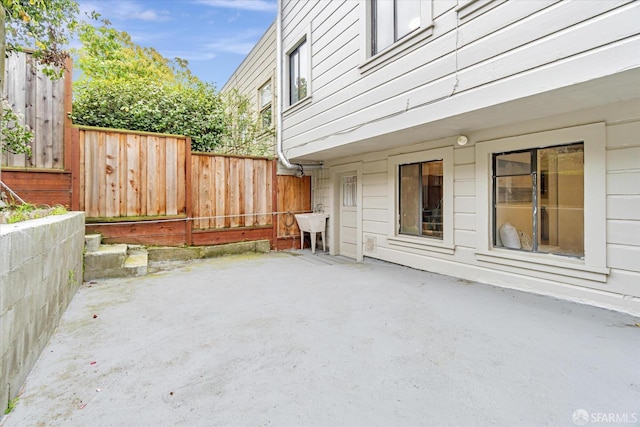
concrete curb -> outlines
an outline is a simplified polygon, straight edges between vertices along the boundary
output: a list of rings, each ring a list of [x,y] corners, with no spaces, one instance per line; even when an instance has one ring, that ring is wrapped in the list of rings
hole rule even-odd
[[[268,240],[261,240],[257,241],[251,241],[226,244],[211,246],[168,247],[147,247],[149,262],[178,261],[185,261],[195,259],[209,258],[234,254],[241,254],[250,252],[267,253],[270,251],[270,244]]]

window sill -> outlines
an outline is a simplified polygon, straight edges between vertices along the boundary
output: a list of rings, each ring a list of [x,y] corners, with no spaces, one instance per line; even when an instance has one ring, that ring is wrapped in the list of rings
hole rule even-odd
[[[377,69],[390,62],[422,46],[425,42],[433,33],[433,25],[429,25],[397,42],[391,46],[366,60],[359,67],[361,74],[365,74],[373,70]]]
[[[288,115],[293,113],[303,108],[312,102],[312,96],[310,95],[285,108],[283,112],[283,115]]]
[[[449,255],[453,255],[455,250],[454,246],[448,245],[441,241],[434,240],[427,238],[414,238],[402,236],[387,237],[388,245],[420,250],[427,252],[435,252]]]
[[[530,253],[525,254],[519,253],[506,249],[493,249],[488,252],[476,252],[476,258],[478,261],[520,268],[526,270],[535,271],[590,280],[606,283],[611,269],[604,267],[596,267],[585,265],[584,260],[565,257],[559,255]]]

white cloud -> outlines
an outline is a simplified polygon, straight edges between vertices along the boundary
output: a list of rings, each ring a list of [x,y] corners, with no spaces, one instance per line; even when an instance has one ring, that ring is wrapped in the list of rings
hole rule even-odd
[[[207,52],[203,50],[199,50],[195,51],[167,51],[162,54],[166,57],[172,59],[177,57],[189,61],[202,61],[214,59],[216,57],[215,53],[211,52]]]
[[[155,22],[165,22],[173,19],[168,11],[154,9],[146,7],[136,1],[122,0],[114,0],[108,2],[80,1],[79,5],[82,12],[87,12],[96,11],[104,16],[107,9],[109,14],[113,19],[130,20],[137,20]]]
[[[274,11],[277,9],[277,5],[276,1],[270,0],[198,0],[197,3],[214,7],[221,8],[245,10],[256,11]]]
[[[262,34],[262,31],[254,30],[248,30],[244,32],[237,34],[232,37],[222,38],[218,38],[215,42],[204,45],[206,49],[212,51],[235,53],[245,55],[249,53],[256,43]]]

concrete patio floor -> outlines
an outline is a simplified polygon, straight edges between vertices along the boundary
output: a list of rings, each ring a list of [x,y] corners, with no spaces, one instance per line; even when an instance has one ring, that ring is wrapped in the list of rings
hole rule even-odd
[[[640,424],[640,336],[639,319],[619,313],[550,298],[454,279],[372,260],[358,265],[341,258],[302,252],[233,256],[199,261],[141,278],[104,280],[82,285],[25,385],[15,409],[0,422],[3,426],[271,426],[566,425],[593,425],[604,420]]]

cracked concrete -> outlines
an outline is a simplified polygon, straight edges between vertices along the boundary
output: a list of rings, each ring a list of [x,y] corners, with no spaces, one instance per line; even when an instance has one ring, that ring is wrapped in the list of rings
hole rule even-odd
[[[26,383],[16,408],[1,421],[2,427],[26,426],[217,425],[405,426],[424,425],[574,425],[573,416],[616,414],[624,420],[640,422],[640,372],[638,365],[640,330],[637,317],[545,297],[450,278],[375,261],[359,264],[306,250],[292,253],[251,254],[194,261],[147,277],[101,280],[81,287]]]

